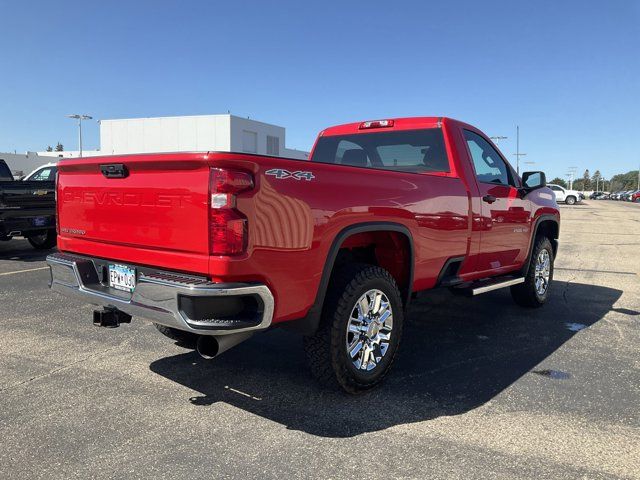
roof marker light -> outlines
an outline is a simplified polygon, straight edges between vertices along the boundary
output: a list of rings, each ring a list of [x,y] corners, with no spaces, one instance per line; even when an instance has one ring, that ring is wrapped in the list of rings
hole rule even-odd
[[[359,129],[383,128],[392,127],[394,126],[394,120],[378,120],[374,121],[368,121],[364,122],[359,125]]]

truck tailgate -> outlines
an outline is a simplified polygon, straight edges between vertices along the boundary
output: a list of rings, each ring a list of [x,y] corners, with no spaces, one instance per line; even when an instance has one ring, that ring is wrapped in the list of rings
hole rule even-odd
[[[62,249],[68,242],[77,251],[85,250],[95,252],[95,245],[89,247],[87,242],[117,246],[208,255],[208,203],[209,168],[206,154],[183,153],[179,154],[112,156],[61,162],[58,181],[59,223]],[[104,252],[127,251],[117,248],[106,248]],[[110,164],[114,173],[102,173]]]
[[[0,208],[25,210],[43,208],[51,208],[55,204],[54,195],[54,181],[19,181],[17,180],[0,182]]]

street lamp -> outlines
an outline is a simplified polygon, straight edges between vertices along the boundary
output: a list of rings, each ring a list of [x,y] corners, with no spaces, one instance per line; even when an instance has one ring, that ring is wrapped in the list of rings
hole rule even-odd
[[[79,157],[82,157],[82,120],[88,120],[94,118],[88,115],[74,114],[69,114],[71,115],[66,115],[66,117],[79,120],[78,121],[79,135]]]
[[[519,126],[517,126],[517,151],[512,155],[516,156],[517,168],[517,173],[519,176],[519,168],[520,158],[521,156],[525,156],[528,154],[524,153],[520,153],[519,148]]]

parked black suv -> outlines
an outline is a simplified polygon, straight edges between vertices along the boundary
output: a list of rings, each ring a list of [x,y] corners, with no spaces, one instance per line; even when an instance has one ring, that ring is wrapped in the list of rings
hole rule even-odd
[[[23,181],[15,180],[8,166],[4,160],[0,158],[0,241],[7,241],[16,236],[24,236],[35,249],[50,249],[56,245],[56,226],[55,215],[56,211],[55,196],[55,181]]]

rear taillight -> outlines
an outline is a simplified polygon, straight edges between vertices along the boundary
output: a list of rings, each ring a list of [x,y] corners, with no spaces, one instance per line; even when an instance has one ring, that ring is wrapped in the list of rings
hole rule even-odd
[[[210,251],[211,255],[235,255],[243,253],[246,249],[247,243],[247,218],[236,209],[236,198],[239,193],[252,189],[254,185],[252,176],[248,173],[240,171],[222,168],[212,168],[210,172],[209,236]]]

